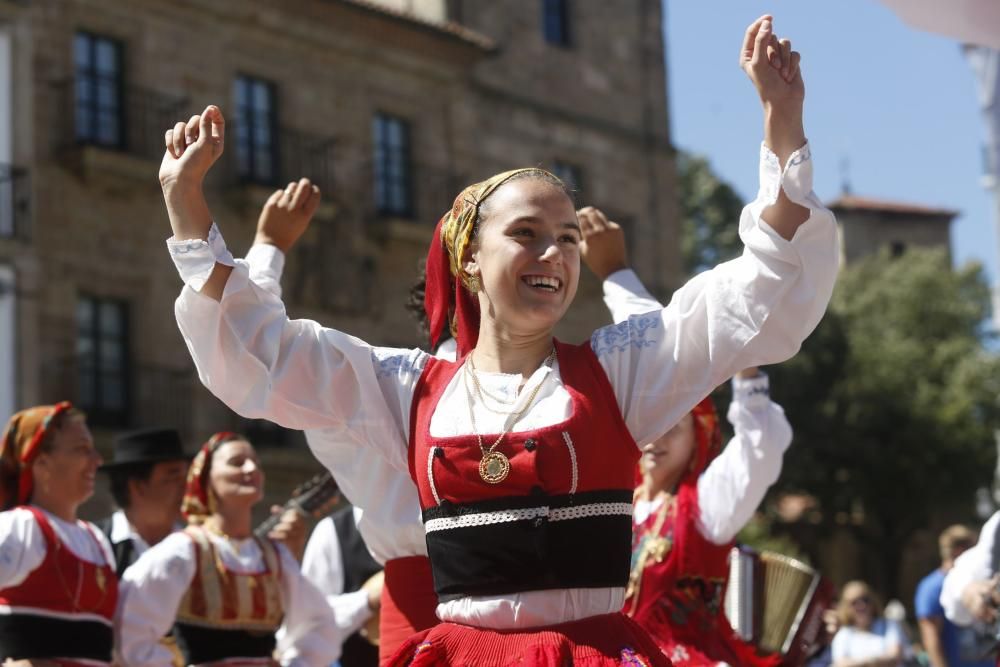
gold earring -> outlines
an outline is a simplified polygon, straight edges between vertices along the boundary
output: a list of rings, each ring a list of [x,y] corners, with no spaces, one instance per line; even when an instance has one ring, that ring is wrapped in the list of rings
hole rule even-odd
[[[467,284],[470,291],[474,293],[478,293],[482,289],[481,282],[478,276],[470,275],[467,280]]]

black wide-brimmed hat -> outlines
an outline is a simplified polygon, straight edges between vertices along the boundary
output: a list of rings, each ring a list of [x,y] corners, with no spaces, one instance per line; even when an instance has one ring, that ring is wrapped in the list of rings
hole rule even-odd
[[[110,470],[131,465],[179,460],[190,460],[191,456],[184,452],[180,435],[175,429],[159,428],[130,432],[117,437],[113,444],[113,454],[112,461],[101,466],[100,470]]]

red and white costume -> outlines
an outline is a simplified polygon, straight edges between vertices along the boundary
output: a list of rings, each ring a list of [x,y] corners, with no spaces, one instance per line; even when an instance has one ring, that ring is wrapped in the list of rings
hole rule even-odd
[[[118,595],[118,584],[110,545],[99,529],[85,521],[67,522],[31,505],[0,513],[0,657],[22,659],[50,659],[61,665],[108,665],[112,660],[113,621]]]
[[[762,194],[744,210],[740,231],[747,248],[742,257],[699,275],[678,291],[668,307],[595,331],[588,346],[558,346],[558,359],[527,377],[478,372],[479,381],[491,395],[507,396],[514,411],[535,396],[501,447],[513,465],[509,480],[490,488],[467,469],[473,458],[478,467],[479,448],[460,454],[472,441],[470,406],[483,436],[504,431],[504,417],[469,399],[457,366],[435,361],[422,351],[378,348],[308,320],[289,320],[279,299],[250,280],[247,263],[230,259],[216,227],[207,240],[170,240],[168,245],[186,285],[176,304],[177,320],[205,384],[234,410],[248,417],[266,418],[296,429],[332,428],[356,446],[374,448],[398,470],[418,475],[426,522],[454,517],[432,513],[431,471],[438,498],[467,505],[497,502],[496,493],[532,511],[507,513],[502,528],[526,532],[541,519],[544,527],[533,534],[551,536],[555,525],[588,527],[595,516],[576,516],[572,509],[580,499],[569,500],[576,470],[576,493],[598,490],[619,493],[630,489],[638,450],[624,444],[651,440],[670,428],[715,386],[744,367],[781,361],[792,355],[823,314],[835,280],[839,253],[835,220],[812,193],[809,148],[792,155],[782,172],[773,153],[762,151]],[[480,664],[501,664],[513,646],[527,663],[552,664],[554,652],[578,659],[578,664],[636,664],[646,646],[626,646],[632,625],[618,613],[623,605],[628,563],[618,565],[602,580],[552,562],[558,545],[547,539],[535,543],[533,576],[552,579],[497,579],[491,572],[514,570],[504,548],[482,552],[474,573],[441,562],[443,578],[435,581],[441,601],[436,612],[450,629],[444,635],[433,629],[419,652],[447,656],[479,644]],[[791,242],[783,239],[759,219],[761,211],[776,200],[779,189],[812,211]],[[220,303],[197,292],[218,260],[235,265]],[[612,659],[606,646],[585,657],[585,639],[615,639],[624,643]],[[587,545],[622,539],[614,528],[607,535],[591,532],[566,537]],[[448,453],[438,462],[432,442],[454,443],[459,468],[449,472]],[[526,444],[530,432],[544,434],[536,455],[511,443]],[[467,553],[477,549],[462,538],[467,532],[444,530],[440,539],[456,538]],[[604,385],[597,407],[579,398],[577,386],[590,393]],[[589,436],[614,433],[614,440],[599,442]],[[570,456],[578,444],[588,460]],[[627,513],[608,515],[617,527]],[[600,472],[597,465],[616,457],[621,457]],[[619,479],[619,466],[628,468],[628,479]],[[568,423],[572,449],[562,437]],[[541,487],[542,496],[529,495],[533,486]],[[433,562],[435,541],[427,538]],[[516,548],[526,554],[527,538]],[[613,508],[632,497],[608,503]]]

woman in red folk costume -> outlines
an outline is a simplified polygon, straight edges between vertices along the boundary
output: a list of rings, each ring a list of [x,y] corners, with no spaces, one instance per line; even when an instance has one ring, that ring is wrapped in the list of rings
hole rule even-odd
[[[733,400],[728,415],[736,434],[720,457],[722,443],[717,413],[710,397],[703,400],[663,437],[643,447],[643,482],[636,491],[632,568],[625,611],[651,634],[675,665],[778,665],[779,656],[762,656],[735,634],[724,615],[723,601],[728,573],[728,557],[736,534],[753,514],[767,490],[780,474],[782,454],[791,442],[791,430],[781,408],[769,400],[767,378],[753,369],[742,372],[733,380]]]
[[[65,402],[55,405],[30,408],[14,415],[6,426],[0,446],[0,482],[4,511],[0,515],[0,659],[34,661],[66,666],[111,664],[113,635],[112,625],[119,589],[110,545],[98,528],[77,518],[77,508],[93,494],[96,471],[101,462],[83,414]]]
[[[667,431],[720,382],[749,365],[778,362],[791,356],[822,316],[834,284],[838,258],[836,223],[811,192],[811,160],[801,121],[803,89],[796,55],[772,34],[769,16],[749,27],[742,58],[765,106],[765,144],[761,151],[762,192],[741,216],[744,256],[703,273],[679,290],[669,306],[596,331],[587,343],[567,346],[551,335],[573,300],[579,279],[581,231],[573,201],[560,180],[539,168],[508,171],[465,189],[439,224],[428,258],[427,310],[436,337],[450,327],[458,343],[457,362],[435,359],[420,350],[380,348],[314,322],[289,319],[278,297],[252,281],[246,262],[232,259],[206,204],[201,186],[207,171],[223,152],[224,122],[216,106],[168,131],[160,175],[174,236],[167,244],[185,285],[174,311],[203,383],[236,412],[300,429],[334,428],[359,447],[376,448],[391,465],[410,474],[418,491],[442,623],[403,644],[390,665],[669,665],[651,637],[621,612],[627,586],[636,446]],[[288,190],[294,207],[309,207],[320,194],[305,181]]]

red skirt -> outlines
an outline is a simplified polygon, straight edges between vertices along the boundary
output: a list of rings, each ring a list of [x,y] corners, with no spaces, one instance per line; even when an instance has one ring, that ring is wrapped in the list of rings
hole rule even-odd
[[[437,625],[439,621],[435,613],[438,599],[434,589],[430,561],[425,555],[387,560],[384,570],[384,580],[379,621],[380,625],[379,662],[384,666],[404,642],[417,633]]]
[[[525,631],[503,631],[484,629],[447,622],[414,636],[401,647],[388,663],[392,667],[412,666],[487,667],[561,667],[570,663],[576,667],[672,667],[670,663],[647,634],[625,614],[617,613],[598,616],[563,624]]]

